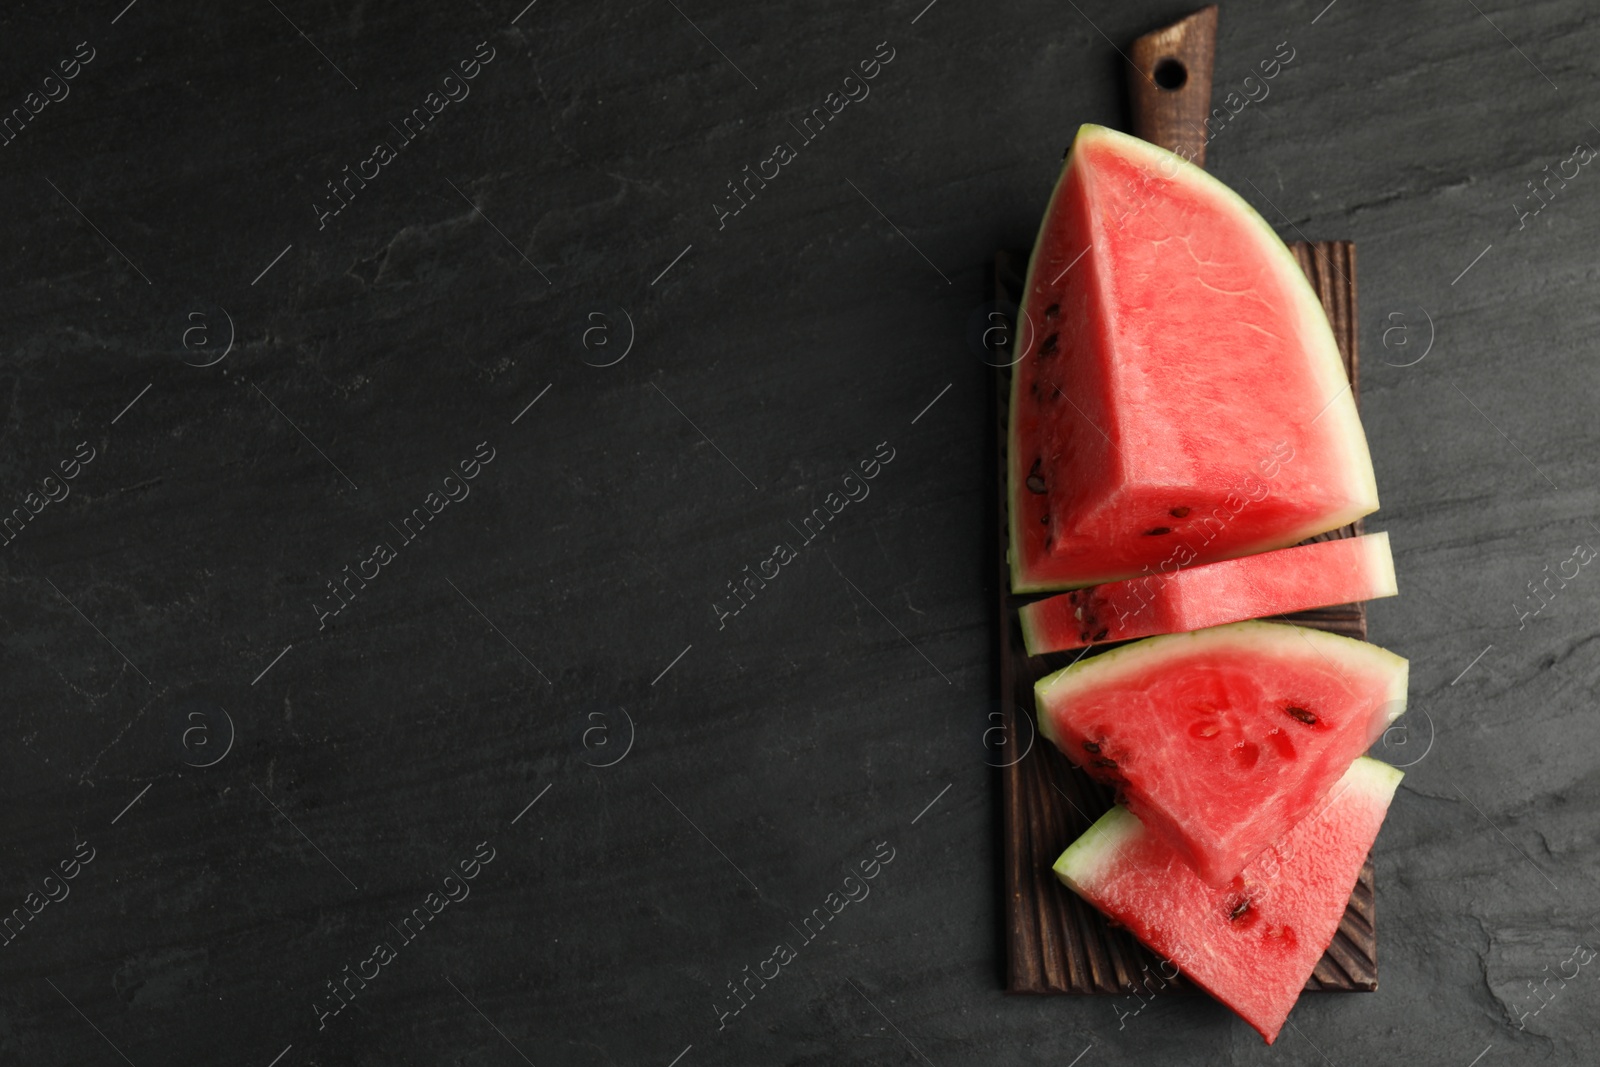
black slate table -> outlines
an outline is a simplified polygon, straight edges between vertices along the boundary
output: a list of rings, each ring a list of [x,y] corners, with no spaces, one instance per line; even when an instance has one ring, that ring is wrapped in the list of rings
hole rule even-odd
[[[1412,659],[1412,710],[1378,753],[1409,771],[1378,845],[1379,991],[1306,997],[1274,1049],[1205,998],[1018,998],[1001,993],[994,709],[985,285],[994,249],[1027,245],[1071,134],[1083,120],[1126,126],[1120,46],[1189,10],[1171,3],[804,5],[261,3],[204,7],[112,2],[10,6],[0,17],[0,184],[6,199],[0,476],[0,660],[8,701],[0,749],[0,1060],[30,1064],[701,1064],[1588,1063],[1599,1034],[1598,681],[1596,250],[1600,227],[1594,19],[1582,3],[1225,4],[1215,95],[1291,51],[1269,94],[1231,114],[1207,161],[1289,239],[1354,238],[1361,254],[1363,406],[1403,596],[1371,605],[1371,637]]]

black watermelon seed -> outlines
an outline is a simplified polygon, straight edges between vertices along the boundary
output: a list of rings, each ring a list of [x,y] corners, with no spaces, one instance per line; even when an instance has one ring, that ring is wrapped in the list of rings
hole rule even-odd
[[[1053,354],[1057,351],[1058,335],[1053,333],[1043,342],[1039,350],[1040,356],[1048,356]]]
[[[1107,637],[1109,632],[1108,628],[1102,628],[1094,633],[1092,640],[1097,641],[1103,640]]]
[[[1060,307],[1059,303],[1053,303],[1046,309],[1045,314],[1046,318],[1051,319],[1056,319],[1059,315]]]
[[[1091,761],[1094,766],[1114,770],[1119,767],[1115,760],[1104,757],[1100,757]]]
[[[1099,753],[1101,749],[1100,745],[1094,742],[1085,741],[1083,744],[1084,749],[1092,753]]]
[[[1041,474],[1042,458],[1036,458],[1030,469],[1025,481],[1028,489],[1034,493],[1043,495],[1046,491],[1046,486]]]
[[[1286,713],[1298,721],[1308,725],[1314,725],[1318,723],[1319,719],[1315,714],[1304,708],[1294,705],[1290,705],[1285,708]]]
[[[1159,536],[1168,534],[1172,532],[1170,527],[1160,526],[1145,531],[1145,536]]]
[[[1191,509],[1185,506],[1181,506],[1170,509],[1169,514],[1175,518],[1181,518],[1185,517],[1189,514]]]
[[[1243,917],[1251,908],[1251,903],[1247,898],[1236,905],[1230,914],[1230,921],[1236,921]]]

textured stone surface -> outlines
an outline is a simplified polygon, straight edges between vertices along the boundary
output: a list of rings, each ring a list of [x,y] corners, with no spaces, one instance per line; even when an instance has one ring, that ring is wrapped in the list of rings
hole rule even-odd
[[[994,689],[986,369],[966,343],[994,248],[1026,245],[1077,123],[1126,123],[1118,45],[1186,11],[1178,4],[678,5],[269,3],[203,8],[114,3],[10,6],[0,17],[4,112],[55,94],[0,150],[6,248],[0,470],[4,510],[65,489],[0,550],[0,666],[8,686],[0,908],[55,893],[0,951],[0,1053],[14,1063],[585,1064],[1130,1063],[1589,1062],[1600,1028],[1597,945],[1597,571],[1567,561],[1596,531],[1594,291],[1600,181],[1586,165],[1533,216],[1528,185],[1593,140],[1595,25],[1584,4],[1225,4],[1216,74],[1218,101],[1287,41],[1296,56],[1211,144],[1208,163],[1290,238],[1353,238],[1361,249],[1363,404],[1403,595],[1371,606],[1371,636],[1413,660],[1413,710],[1381,754],[1412,767],[1377,848],[1382,986],[1376,994],[1306,997],[1274,1050],[1205,998],[1158,1000],[1122,1022],[1112,999],[1010,998],[1001,992],[995,777],[982,742]],[[494,58],[335,216],[324,183],[357,166],[483,42]],[[793,127],[883,43],[894,59],[808,144]],[[397,528],[483,441],[495,458],[408,543]],[[715,205],[782,140],[797,156],[720,230]],[[809,544],[795,529],[865,459],[894,455]],[[798,552],[720,627],[716,604],[783,541]],[[795,929],[865,862],[877,875],[811,941]],[[334,618],[328,586],[382,543],[395,554]],[[760,968],[782,941],[796,954],[737,1016],[726,984]],[[325,983],[366,965],[381,940],[396,951],[339,1014]],[[395,927],[447,887],[458,896],[406,940]],[[1526,583],[1578,568],[1537,615]],[[83,42],[93,58],[65,85],[43,80]]]

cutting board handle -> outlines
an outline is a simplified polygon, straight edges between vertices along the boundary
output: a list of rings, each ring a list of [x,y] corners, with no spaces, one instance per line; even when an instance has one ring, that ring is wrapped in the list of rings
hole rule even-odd
[[[1139,137],[1184,156],[1199,166],[1205,166],[1206,120],[1210,108],[1218,8],[1213,3],[1178,22],[1136,39],[1130,51],[1131,66],[1128,76],[1134,131]]]

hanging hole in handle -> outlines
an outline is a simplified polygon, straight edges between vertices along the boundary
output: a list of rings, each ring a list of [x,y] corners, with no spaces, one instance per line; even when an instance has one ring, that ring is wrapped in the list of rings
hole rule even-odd
[[[1168,57],[1159,61],[1156,65],[1153,72],[1153,81],[1163,90],[1172,91],[1182,88],[1187,82],[1187,70],[1183,63],[1176,58]]]

